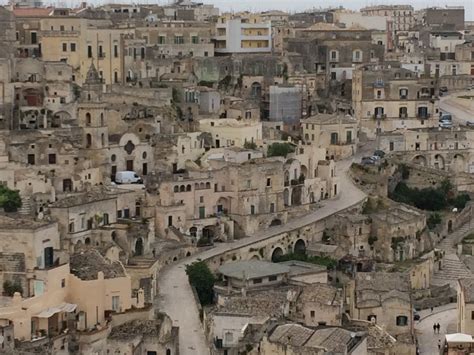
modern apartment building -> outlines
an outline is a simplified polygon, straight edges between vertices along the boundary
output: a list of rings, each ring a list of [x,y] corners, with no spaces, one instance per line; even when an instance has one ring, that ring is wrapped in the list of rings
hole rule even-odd
[[[245,53],[262,53],[271,52],[271,45],[272,41],[271,34],[271,23],[263,21],[259,16],[247,16],[243,15],[227,16],[220,17],[216,25],[215,48],[215,54]]]

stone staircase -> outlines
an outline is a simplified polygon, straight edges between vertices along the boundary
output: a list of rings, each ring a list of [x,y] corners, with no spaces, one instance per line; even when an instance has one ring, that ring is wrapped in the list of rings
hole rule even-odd
[[[447,284],[456,289],[457,285],[457,280],[461,278],[470,277],[474,276],[466,266],[459,258],[456,253],[456,246],[472,229],[468,222],[455,231],[451,233],[437,245],[437,248],[445,251],[445,255],[442,268],[434,273],[431,284],[434,286],[442,286]]]
[[[30,196],[21,196],[22,204],[22,206],[18,209],[18,213],[21,215],[28,215],[32,214],[33,209],[33,205]]]
[[[130,257],[128,264],[124,266],[127,268],[148,268],[152,266],[156,261],[157,259],[154,258],[150,256],[136,256],[131,258]]]

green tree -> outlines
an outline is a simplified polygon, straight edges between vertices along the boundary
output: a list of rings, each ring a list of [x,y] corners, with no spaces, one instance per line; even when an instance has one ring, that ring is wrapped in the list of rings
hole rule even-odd
[[[463,193],[458,195],[454,198],[449,200],[450,204],[454,207],[458,208],[459,209],[463,209],[465,206],[471,199],[469,195],[465,193]]]
[[[3,291],[5,295],[11,297],[13,296],[15,292],[19,292],[21,295],[23,292],[23,290],[21,284],[17,282],[14,283],[8,280],[5,280],[3,284]]]
[[[293,153],[295,151],[295,147],[292,144],[288,143],[274,143],[268,146],[267,155],[268,157],[277,156],[281,156],[286,157],[289,153]]]
[[[0,185],[0,207],[4,208],[5,212],[15,212],[21,207],[22,203],[20,195],[18,191],[12,190],[7,187],[3,185]]]
[[[427,225],[429,229],[433,229],[438,225],[440,224],[442,220],[440,214],[438,213],[433,213],[431,214],[430,214],[427,220]]]
[[[213,303],[213,287],[216,281],[214,276],[207,265],[204,261],[197,261],[187,265],[185,270],[188,277],[189,283],[195,288],[200,301],[201,305],[208,305]]]

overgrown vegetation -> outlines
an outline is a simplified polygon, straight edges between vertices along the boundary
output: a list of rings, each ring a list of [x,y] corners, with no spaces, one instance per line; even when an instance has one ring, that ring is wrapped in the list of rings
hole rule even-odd
[[[306,262],[324,266],[328,268],[328,269],[332,269],[336,267],[337,261],[331,258],[327,257],[309,256],[303,253],[288,253],[275,258],[274,262],[281,262],[294,260]]]
[[[267,155],[269,157],[277,156],[281,156],[286,157],[289,153],[293,153],[295,151],[295,147],[292,144],[288,143],[274,143],[268,146]]]
[[[401,174],[403,180],[405,180],[409,178],[410,171],[408,167],[404,164],[400,164],[397,169]]]
[[[364,215],[370,214],[376,212],[384,207],[383,205],[383,201],[380,199],[368,198],[366,202],[363,204],[362,209],[362,214],[366,214]]]
[[[5,186],[4,185],[0,185],[0,207],[3,207],[5,212],[15,212],[21,207],[22,203],[20,195],[18,191],[12,190]]]
[[[246,141],[244,144],[244,148],[246,149],[250,149],[255,150],[257,147],[256,143],[252,141]]]
[[[438,225],[442,222],[442,219],[440,214],[438,213],[431,213],[427,219],[427,225],[430,230],[434,229]]]
[[[213,289],[216,279],[205,262],[203,261],[197,261],[187,265],[185,270],[188,277],[189,283],[195,288],[201,305],[208,305],[213,303]]]
[[[461,209],[465,207],[466,204],[470,199],[469,195],[465,193],[458,194],[457,196],[454,196],[453,187],[449,180],[444,180],[439,187],[434,188],[432,187],[420,189],[408,187],[405,182],[400,182],[389,196],[392,199],[396,201],[412,205],[422,210],[439,211],[451,206]]]
[[[15,292],[19,292],[21,295],[23,292],[23,290],[21,284],[17,282],[12,282],[8,280],[5,280],[3,284],[3,291],[4,295],[11,297],[13,296]]]

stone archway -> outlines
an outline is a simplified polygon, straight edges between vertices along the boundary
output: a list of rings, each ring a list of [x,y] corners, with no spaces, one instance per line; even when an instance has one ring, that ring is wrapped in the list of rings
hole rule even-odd
[[[260,259],[261,258],[257,255],[253,255],[250,259],[250,260],[255,261],[259,261]]]
[[[271,259],[273,262],[276,262],[280,256],[281,257],[284,254],[283,249],[279,247],[277,247],[273,250],[272,254]]]
[[[301,205],[302,203],[302,186],[297,186],[292,189],[291,198],[291,204],[292,206],[297,205]]]
[[[445,161],[442,155],[438,154],[436,154],[434,158],[434,160],[433,164],[434,168],[441,170],[444,170],[445,168]]]
[[[143,255],[144,249],[143,240],[141,237],[137,239],[135,245],[135,256],[139,256]]]
[[[295,254],[305,254],[306,252],[306,244],[304,240],[302,239],[298,239],[295,244],[293,249]]]
[[[426,166],[427,164],[427,160],[425,156],[421,155],[416,155],[412,160],[413,163],[416,164],[423,166]]]
[[[290,198],[290,196],[289,189],[285,188],[283,192],[284,204],[285,206],[289,206]]]
[[[452,165],[451,163],[452,169],[450,170],[453,170],[455,172],[464,172],[468,169],[466,169],[465,159],[463,155],[461,154],[455,154],[453,158]]]

